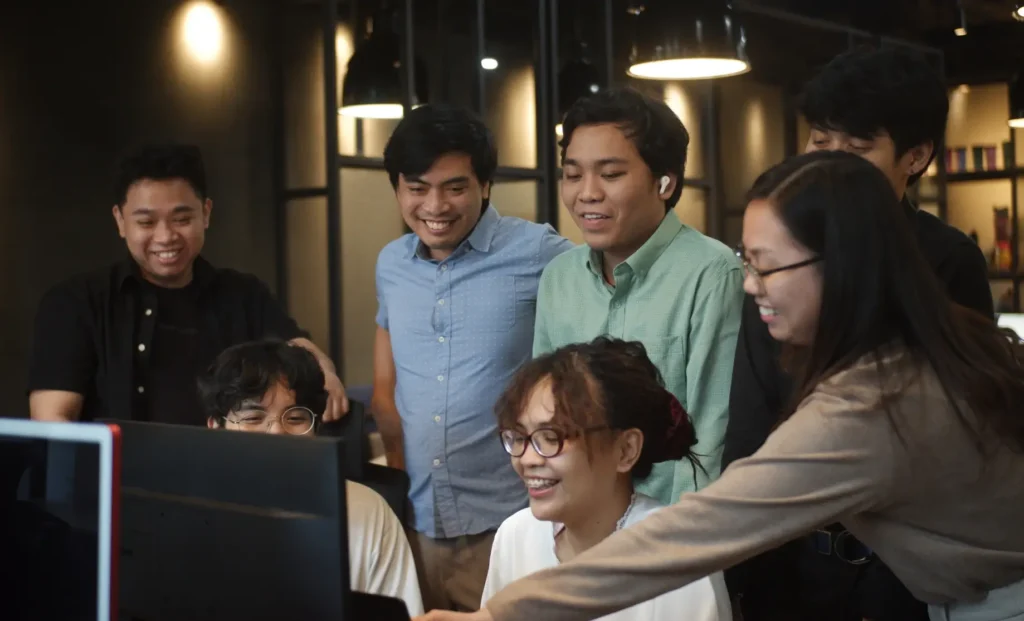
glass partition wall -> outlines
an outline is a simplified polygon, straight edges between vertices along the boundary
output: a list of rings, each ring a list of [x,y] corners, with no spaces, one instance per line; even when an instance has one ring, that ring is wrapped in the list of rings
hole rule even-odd
[[[353,105],[391,100],[400,103],[360,110],[378,117],[397,117],[419,103],[444,102],[467,106],[480,114],[496,136],[500,163],[491,196],[500,213],[550,224],[578,244],[582,237],[558,196],[560,123],[563,113],[576,97],[609,85],[630,85],[665,101],[686,125],[691,137],[682,197],[676,211],[685,224],[734,245],[740,238],[744,193],[761,171],[803,148],[808,130],[796,111],[796,97],[804,81],[835,55],[853,45],[877,39],[843,27],[735,3],[746,34],[752,71],[744,75],[714,80],[660,81],[634,79],[626,75],[638,33],[630,8],[638,3],[620,0],[352,0],[325,2],[294,0],[286,4],[281,18],[280,109],[279,294],[293,315],[332,356],[346,385],[356,388],[371,384],[376,305],[373,269],[380,249],[405,231],[381,157],[398,118],[363,118],[351,115]],[[936,210],[945,215],[944,192],[935,192]],[[390,77],[390,82],[367,83],[367,75]],[[944,182],[942,161],[934,172]]]

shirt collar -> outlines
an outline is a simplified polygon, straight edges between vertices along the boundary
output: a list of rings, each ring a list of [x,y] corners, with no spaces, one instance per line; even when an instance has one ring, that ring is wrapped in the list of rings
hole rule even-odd
[[[115,276],[118,288],[122,290],[127,283],[140,283],[144,281],[139,267],[133,258],[128,257],[117,264]],[[201,256],[197,256],[193,264],[193,281],[200,290],[204,290],[214,282],[216,275],[216,269]]]
[[[459,246],[454,255],[467,246],[475,250],[486,253],[490,251],[501,217],[493,205],[489,205],[484,211],[476,225],[467,237]],[[418,238],[414,237],[414,242],[410,258],[419,258],[425,260],[431,260],[428,250]]]
[[[683,224],[679,219],[674,210],[670,210],[663,219],[656,230],[641,247],[625,260],[624,264],[635,273],[642,274],[650,270],[658,259],[683,228]],[[587,255],[586,265],[589,270],[596,275],[603,278],[601,253],[592,249]]]

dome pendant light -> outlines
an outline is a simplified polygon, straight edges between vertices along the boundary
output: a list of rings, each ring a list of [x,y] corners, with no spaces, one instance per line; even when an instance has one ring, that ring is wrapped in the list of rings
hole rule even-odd
[[[718,78],[738,75],[749,72],[751,68],[746,51],[746,36],[730,4],[725,0],[690,0],[686,2],[675,0],[650,0],[629,9],[634,16],[639,40],[634,42],[628,75],[635,78],[657,80],[688,80]]]
[[[342,86],[342,99],[339,114],[346,116],[368,119],[398,119],[404,116],[404,93],[402,75],[404,63],[401,52],[400,39],[393,26],[395,15],[393,11],[381,10],[376,13],[372,22],[373,26],[370,35],[355,51],[348,63]],[[416,61],[416,91],[412,97],[414,106],[426,101],[426,74],[421,62]]]

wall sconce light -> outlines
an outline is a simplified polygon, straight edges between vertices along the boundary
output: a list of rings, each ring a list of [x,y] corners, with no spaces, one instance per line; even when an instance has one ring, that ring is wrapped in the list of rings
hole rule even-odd
[[[395,15],[392,11],[383,10],[374,15],[371,34],[355,51],[348,63],[342,86],[342,102],[338,112],[345,116],[372,119],[399,119],[404,115],[404,93],[402,73],[405,69],[401,51],[400,40],[393,26]],[[421,62],[417,59],[414,70],[416,87],[412,98],[414,107],[427,101],[427,85],[426,72]]]
[[[628,73],[633,78],[660,80],[685,80],[727,77],[750,72],[751,66],[746,51],[745,33],[728,0],[689,0],[685,3],[674,0],[649,0],[630,9],[636,20],[636,32],[652,37],[645,41],[634,41]]]
[[[189,54],[198,61],[202,63],[212,63],[219,58],[223,47],[224,31],[220,9],[210,2],[198,1],[190,4],[185,10],[182,26],[182,39]]]

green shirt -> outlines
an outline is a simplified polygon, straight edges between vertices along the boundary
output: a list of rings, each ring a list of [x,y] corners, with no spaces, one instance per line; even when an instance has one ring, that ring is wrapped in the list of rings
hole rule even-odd
[[[663,376],[667,389],[678,398],[693,420],[699,442],[694,449],[708,476],[698,471],[696,477],[688,460],[656,464],[651,475],[638,485],[638,490],[667,504],[675,503],[681,493],[702,487],[719,475],[727,418],[732,369],[743,298],[743,272],[739,260],[725,245],[682,224],[673,211],[669,213],[646,243],[613,271],[616,286],[608,285],[603,277],[600,255],[586,246],[579,246],[556,257],[543,271],[538,294],[533,349],[535,357],[569,344],[589,341],[601,335],[642,342],[650,357]]]

